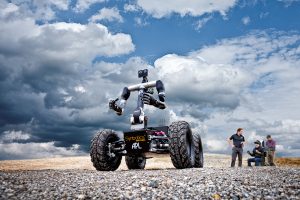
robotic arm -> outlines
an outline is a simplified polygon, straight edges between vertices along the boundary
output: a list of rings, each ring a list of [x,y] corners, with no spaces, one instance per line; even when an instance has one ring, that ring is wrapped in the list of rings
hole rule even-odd
[[[166,107],[165,103],[160,101],[160,100],[155,99],[150,93],[145,93],[143,96],[143,100],[144,104],[151,105],[156,107],[160,109],[165,109]]]
[[[133,85],[128,87],[124,87],[120,99],[121,99],[119,104],[117,104],[118,98],[114,100],[110,100],[109,103],[109,108],[115,111],[118,115],[122,115],[123,112],[127,101],[130,96],[131,91],[139,91],[139,95],[140,101],[138,101],[138,107],[137,109],[143,108],[144,103],[145,104],[154,106],[160,109],[165,109],[166,107],[165,102],[164,104],[165,98],[165,89],[163,84],[161,80],[156,81],[148,82],[147,78],[148,72],[147,70],[140,70],[139,73],[139,77],[143,77],[143,81],[141,84]],[[149,89],[155,87],[158,93],[158,100],[154,98]]]
[[[116,100],[110,100],[109,103],[109,108],[115,111],[117,115],[122,115],[123,109],[116,104],[116,102],[120,99],[118,98],[114,99]]]
[[[165,102],[164,104],[165,98],[165,91],[164,86],[162,82],[163,81],[158,80],[157,82],[156,80],[156,87],[158,94],[159,100],[155,99],[152,94],[148,93],[147,92],[143,94],[143,100],[144,104],[151,105],[152,105],[160,109],[165,109],[166,107]]]
[[[127,101],[130,96],[130,90],[126,87],[124,87],[121,97],[121,100],[118,106],[117,104],[117,100],[118,102],[119,98],[117,98],[114,100],[110,100],[109,103],[109,108],[115,111],[117,115],[122,115],[123,112]]]

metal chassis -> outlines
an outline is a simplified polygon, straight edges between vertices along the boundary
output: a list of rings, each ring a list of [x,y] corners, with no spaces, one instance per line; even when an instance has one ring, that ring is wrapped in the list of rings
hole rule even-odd
[[[144,150],[139,153],[150,153],[165,154],[169,153],[169,138],[167,134],[163,131],[166,134],[160,135],[155,135],[154,133],[158,131],[162,131],[160,128],[162,127],[147,127],[149,128],[138,130],[133,130],[129,132],[133,133],[141,131],[146,131],[147,133],[147,141],[149,144],[149,150]],[[127,152],[126,143],[124,139],[119,140],[108,144],[108,154],[114,158],[115,154],[123,156],[128,156],[140,155],[137,153],[133,153]],[[168,141],[161,144],[153,144],[154,141]],[[166,126],[164,126],[164,128],[169,128]],[[124,138],[124,134],[123,132],[123,136]]]

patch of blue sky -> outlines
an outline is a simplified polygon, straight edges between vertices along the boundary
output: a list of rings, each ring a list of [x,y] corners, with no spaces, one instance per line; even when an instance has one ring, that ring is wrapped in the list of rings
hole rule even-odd
[[[158,58],[164,55],[172,53],[185,55],[192,51],[197,50],[206,45],[214,44],[219,40],[226,38],[236,37],[244,35],[248,33],[252,30],[263,30],[272,29],[282,31],[300,30],[300,3],[294,3],[289,6],[285,6],[282,2],[274,1],[258,1],[257,3],[244,6],[238,5],[228,11],[225,17],[215,12],[196,17],[190,16],[182,16],[175,14],[160,19],[156,19],[148,15],[141,11],[133,12],[124,12],[124,5],[128,1],[106,1],[104,2],[91,5],[89,9],[82,13],[75,12],[71,9],[68,11],[57,11],[57,20],[62,21],[86,24],[91,16],[97,13],[101,8],[106,7],[108,8],[117,7],[124,19],[124,23],[103,21],[98,22],[107,26],[112,33],[116,33],[120,32],[130,34],[134,43],[136,48],[134,52],[129,54],[110,58],[104,57],[97,57],[94,61],[103,60],[109,62],[123,62],[132,56],[139,56],[143,58],[151,64]],[[196,28],[197,21],[210,16],[212,17],[198,30]],[[135,21],[137,17],[147,23],[141,26]],[[242,19],[246,17],[250,19],[247,24],[243,23]]]

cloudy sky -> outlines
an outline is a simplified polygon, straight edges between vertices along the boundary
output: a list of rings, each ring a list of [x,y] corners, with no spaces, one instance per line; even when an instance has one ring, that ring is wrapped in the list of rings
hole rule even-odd
[[[0,0],[0,159],[17,159],[83,155],[87,154],[91,139],[97,130],[107,128],[119,131],[129,128],[129,117],[135,105],[136,96],[132,94],[124,116],[120,117],[108,110],[108,100],[119,95],[123,87],[140,82],[137,76],[137,70],[149,68],[150,79],[161,79],[165,82],[168,108],[162,112],[148,107],[146,113],[150,118],[152,124],[167,123],[178,120],[186,120],[192,125],[195,131],[201,131],[206,152],[219,153],[227,153],[231,150],[225,140],[239,127],[245,128],[245,137],[249,142],[246,148],[250,149],[255,139],[262,139],[270,133],[277,142],[278,156],[300,156],[300,13],[300,0],[253,1],[239,0],[212,0],[204,1],[182,0],[59,0]]]

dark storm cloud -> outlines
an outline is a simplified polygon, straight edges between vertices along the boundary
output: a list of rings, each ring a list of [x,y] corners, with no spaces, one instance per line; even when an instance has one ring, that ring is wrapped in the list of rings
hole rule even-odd
[[[114,127],[119,130],[126,127],[128,119],[124,117],[117,118],[108,109],[108,98],[117,97],[121,89],[119,82],[112,77],[104,79],[105,69],[93,67],[92,60],[97,56],[115,56],[129,53],[134,50],[134,46],[129,35],[120,33],[113,34],[109,32],[105,26],[98,24],[90,24],[84,25],[72,23],[58,23],[38,25],[29,13],[23,12],[24,8],[0,1],[0,8],[8,11],[0,15],[0,91],[1,95],[0,102],[0,138],[11,137],[22,135],[31,135],[23,143],[30,145],[36,145],[36,148],[43,148],[42,143],[56,151],[68,155],[68,149],[60,149],[59,146],[68,148],[75,144],[79,144],[83,150],[87,150],[92,136],[98,128],[109,128]],[[18,143],[12,142],[10,147],[5,139],[0,142],[8,149],[12,149],[17,152]],[[134,61],[128,65],[124,64],[124,71],[136,66]],[[0,159],[4,158],[1,150]]]
[[[44,142],[55,141],[54,146],[65,147],[69,147],[75,144],[81,145],[81,150],[88,151],[91,140],[96,131],[102,128],[113,128],[117,130],[129,129],[129,118],[132,111],[136,105],[136,98],[133,93],[127,106],[125,115],[120,117],[117,116],[108,109],[108,99],[117,97],[125,84],[121,85],[118,79],[109,78],[109,83],[105,83],[103,78],[96,73],[103,73],[96,70],[84,73],[65,73],[64,70],[48,73],[43,70],[32,71],[29,78],[27,73],[19,73],[9,78],[1,84],[1,91],[4,95],[1,99],[0,106],[5,109],[1,109],[1,122],[2,126],[0,130],[2,135],[7,130],[26,130],[22,125],[33,120],[35,124],[34,128],[26,129],[32,137],[25,142]],[[82,85],[81,90],[75,91],[77,85]],[[140,81],[134,75],[133,81]],[[134,65],[131,61],[127,67]],[[128,70],[125,66],[122,70]],[[128,84],[130,81],[124,79]],[[110,90],[111,94],[106,93]],[[70,97],[69,101],[65,100]]]

